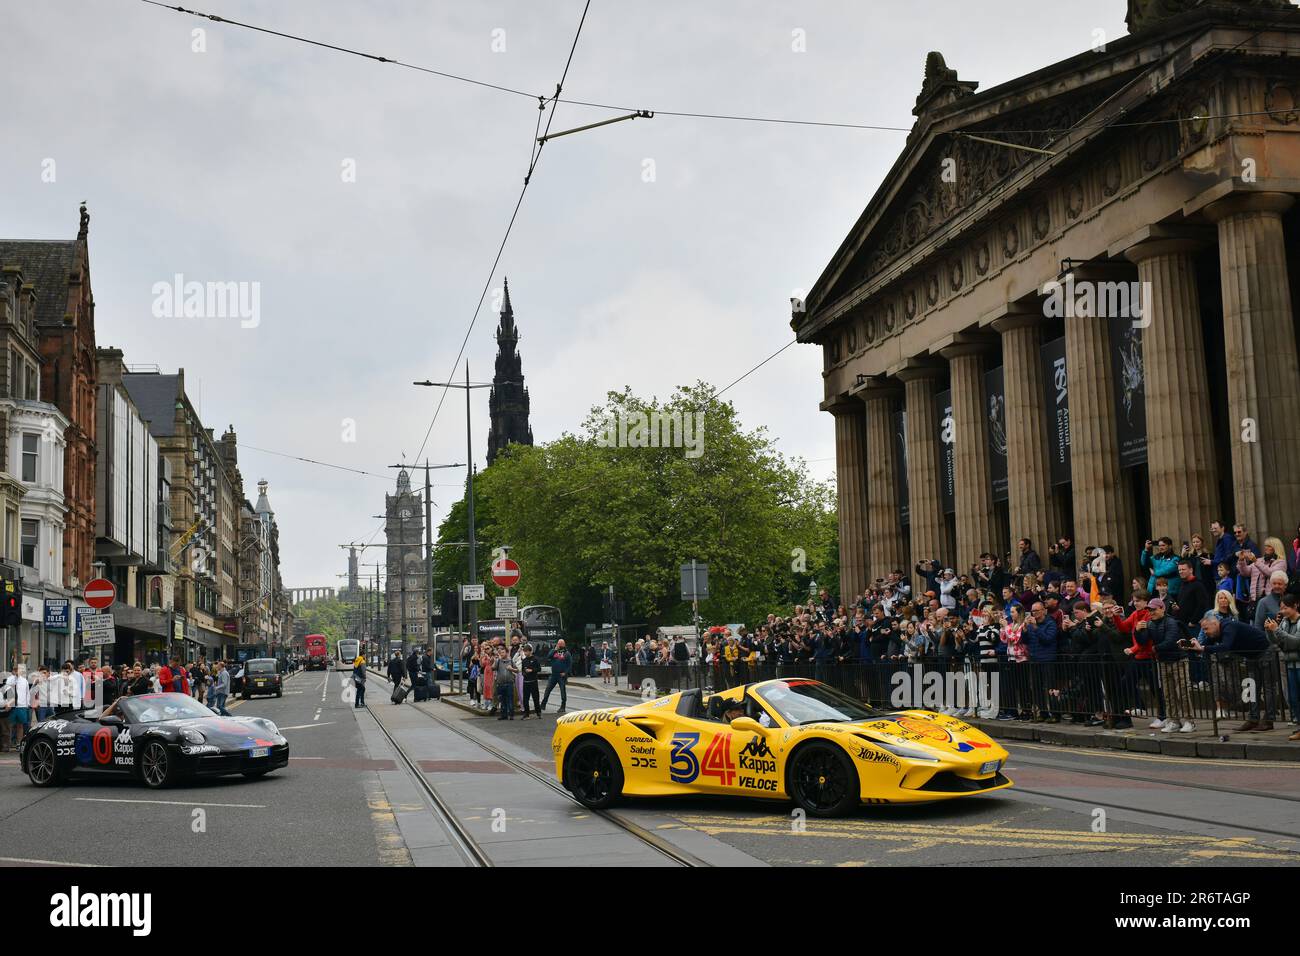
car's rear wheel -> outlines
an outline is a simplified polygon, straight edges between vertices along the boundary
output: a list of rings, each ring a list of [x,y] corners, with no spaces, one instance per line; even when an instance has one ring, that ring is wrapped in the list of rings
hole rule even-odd
[[[59,771],[54,747],[47,741],[42,739],[33,743],[29,751],[27,761],[27,772],[32,783],[39,787],[48,787],[62,782],[63,776]]]
[[[569,759],[568,778],[570,787],[576,798],[584,805],[592,809],[602,810],[613,806],[621,798],[623,782],[621,766],[609,745],[602,741],[591,739],[577,743]]]
[[[282,690],[277,690],[275,696],[280,699],[283,695],[283,694]]]
[[[820,817],[843,816],[860,804],[859,782],[856,769],[844,752],[833,744],[814,740],[800,748],[795,754],[789,773],[788,793],[809,814]]]
[[[174,764],[165,745],[156,739],[146,745],[140,757],[140,774],[145,785],[153,789],[165,788],[172,780],[174,775]]]

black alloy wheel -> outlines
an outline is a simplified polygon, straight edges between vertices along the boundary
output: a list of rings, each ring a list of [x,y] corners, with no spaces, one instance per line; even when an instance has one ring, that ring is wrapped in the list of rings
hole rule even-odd
[[[791,769],[789,792],[795,801],[810,815],[821,817],[843,816],[860,804],[860,786],[856,769],[844,752],[834,745],[823,741],[813,741],[798,750]]]
[[[39,787],[48,787],[60,782],[60,776],[58,772],[55,751],[52,745],[47,741],[43,739],[37,741],[32,745],[28,754],[27,765],[27,772],[32,783]]]
[[[568,779],[572,792],[582,804],[592,809],[606,809],[615,804],[621,796],[623,781],[621,767],[608,745],[598,740],[588,740],[578,744],[569,759]]]
[[[158,789],[164,787],[170,782],[172,775],[172,763],[166,747],[162,742],[156,740],[148,743],[144,749],[140,759],[140,769],[141,777],[145,785],[153,789]]]

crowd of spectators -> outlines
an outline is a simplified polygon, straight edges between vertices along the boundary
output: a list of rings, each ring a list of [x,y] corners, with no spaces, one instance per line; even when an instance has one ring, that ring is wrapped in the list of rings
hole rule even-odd
[[[1078,551],[1069,536],[1049,544],[1046,563],[1028,538],[1004,558],[987,553],[963,573],[930,559],[915,565],[916,590],[900,568],[843,602],[824,590],[786,616],[771,614],[754,628],[710,628],[697,648],[687,648],[684,641],[641,641],[625,650],[625,659],[635,664],[702,667],[718,687],[757,677],[806,674],[871,699],[890,696],[891,683],[878,677],[916,666],[958,674],[972,692],[934,708],[955,714],[1006,720],[1070,721],[1126,729],[1138,722],[1161,733],[1191,733],[1198,715],[1230,720],[1241,714],[1240,733],[1272,730],[1284,696],[1293,725],[1300,708],[1300,528],[1289,547],[1273,536],[1257,546],[1246,527],[1213,522],[1208,540],[1198,534],[1177,544],[1165,536],[1145,542],[1127,581],[1122,559],[1110,544]]]

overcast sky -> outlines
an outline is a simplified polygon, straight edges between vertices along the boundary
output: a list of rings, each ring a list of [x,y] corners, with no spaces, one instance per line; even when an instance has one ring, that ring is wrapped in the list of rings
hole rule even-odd
[[[377,472],[420,450],[438,394],[409,383],[448,376],[521,186],[538,112],[535,101],[187,16],[132,0],[5,0],[5,146],[0,152],[4,238],[73,238],[79,201],[88,202],[98,344],[123,348],[128,363],[185,368],[190,395],[217,434],[233,423],[241,444]],[[610,388],[664,396],[699,378],[722,387],[790,340],[788,298],[811,286],[901,150],[906,134],[659,116],[558,139],[546,147],[496,277],[509,276],[537,442],[571,431]],[[645,109],[753,115],[909,127],[927,50],[940,50],[963,78],[987,88],[1090,48],[1097,28],[1113,39],[1124,34],[1124,0],[743,1],[593,0],[565,88],[566,97]],[[202,11],[536,93],[553,93],[582,10],[583,0],[372,0],[191,0]],[[265,477],[280,527],[283,578],[289,587],[337,585],[346,563],[339,542],[375,540],[389,481],[313,466],[242,447],[239,458],[250,497]],[[803,457],[818,479],[834,475],[833,419],[817,410],[822,393],[818,350],[796,345],[728,393],[746,426],[766,425],[784,454]],[[155,317],[153,285],[180,273],[186,280],[260,283],[260,319]],[[450,393],[425,450],[434,463],[464,462],[464,393]],[[491,377],[496,319],[489,297],[466,348],[475,381]],[[487,391],[473,393],[474,460],[482,467],[486,445]],[[552,131],[615,115],[562,103]],[[433,497],[444,509],[458,491],[440,486]],[[206,29],[206,52],[194,52],[194,29]],[[355,182],[343,182],[346,162],[355,162]],[[345,420],[355,421],[355,441],[345,441]]]

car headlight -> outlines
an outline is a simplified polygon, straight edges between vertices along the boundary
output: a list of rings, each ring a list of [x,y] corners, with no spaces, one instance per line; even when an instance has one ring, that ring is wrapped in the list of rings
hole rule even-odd
[[[279,736],[279,732],[277,727],[272,721],[262,718],[264,719],[259,719],[261,726],[271,734]]]
[[[930,762],[939,762],[939,758],[929,753],[911,747],[870,739],[873,744],[899,757]]]
[[[181,736],[185,742],[193,744],[201,744],[206,742],[206,739],[202,732],[192,728],[188,728],[182,731]]]

